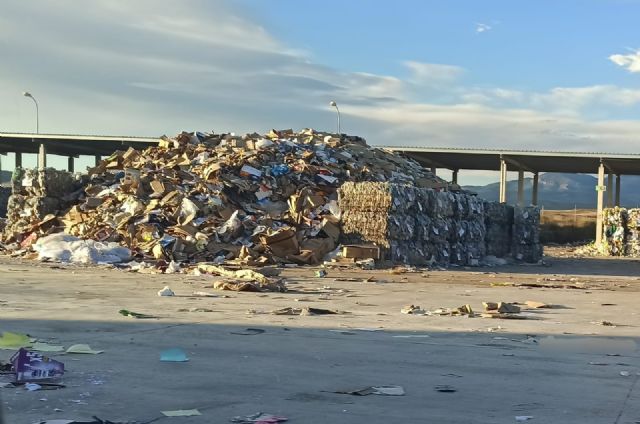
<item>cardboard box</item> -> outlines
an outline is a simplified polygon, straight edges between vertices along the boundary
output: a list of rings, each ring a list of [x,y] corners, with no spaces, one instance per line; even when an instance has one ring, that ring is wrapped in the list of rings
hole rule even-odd
[[[345,245],[342,249],[342,256],[346,258],[361,259],[370,259],[379,260],[380,256],[380,250],[378,246],[370,245]]]
[[[284,258],[290,255],[297,255],[299,252],[299,245],[295,230],[288,228],[279,231],[269,236],[261,236],[260,238],[261,242],[269,247],[273,254],[279,257]]]

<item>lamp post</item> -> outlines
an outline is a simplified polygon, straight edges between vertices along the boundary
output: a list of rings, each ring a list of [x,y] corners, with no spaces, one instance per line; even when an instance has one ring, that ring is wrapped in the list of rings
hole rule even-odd
[[[335,101],[331,101],[330,104],[331,107],[335,107],[335,108],[337,112],[337,133],[340,134],[341,134],[341,129],[340,112],[336,102]]]
[[[38,168],[43,171],[46,167],[46,151],[45,146],[42,142],[39,146],[38,163]],[[36,109],[36,134],[39,134],[39,106],[37,101],[31,93],[27,92],[23,92],[23,96],[32,99],[35,105]],[[20,162],[21,166],[21,157],[18,161],[18,153],[16,153],[16,162]]]

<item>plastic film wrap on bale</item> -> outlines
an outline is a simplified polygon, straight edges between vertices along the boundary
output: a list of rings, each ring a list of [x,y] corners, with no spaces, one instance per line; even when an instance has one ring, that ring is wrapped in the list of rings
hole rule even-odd
[[[478,265],[480,260],[486,255],[485,240],[486,232],[483,202],[475,197],[468,194],[438,191],[410,186],[385,183],[344,183],[339,191],[339,203],[343,211],[342,218],[343,239],[348,243],[374,243],[383,248],[385,259],[398,263],[421,264],[429,263],[467,265]]]

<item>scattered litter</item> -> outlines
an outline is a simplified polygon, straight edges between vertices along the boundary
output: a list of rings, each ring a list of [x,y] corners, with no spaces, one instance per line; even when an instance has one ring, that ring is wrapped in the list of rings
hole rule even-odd
[[[604,321],[596,321],[591,323],[594,324],[603,326],[616,327],[617,327],[617,325],[609,321],[608,321],[602,320]]]
[[[191,296],[198,297],[219,297],[219,295],[212,293],[201,291],[194,291],[191,295]]]
[[[13,355],[10,360],[13,365],[13,369],[15,372],[15,382],[28,382],[38,380],[46,380],[61,377],[64,373],[64,363],[51,359],[36,352],[30,351],[21,347],[18,352]]]
[[[413,305],[408,305],[404,306],[401,310],[401,313],[406,314],[419,315],[423,315],[427,312],[418,306],[411,304]]]
[[[513,314],[520,313],[521,311],[520,307],[512,303],[503,302],[499,302],[496,307],[495,310],[499,313],[508,313]],[[489,302],[489,303],[492,307],[496,303]],[[485,310],[490,311],[490,308]]]
[[[499,313],[496,311],[493,311],[479,315],[483,318],[506,319],[521,320],[532,319],[532,317],[528,315],[524,315],[513,313]]]
[[[92,421],[83,421],[60,419],[49,420],[43,421],[39,421],[32,424],[128,424],[121,422],[115,422],[107,420],[103,420],[95,416],[94,416]],[[62,409],[56,408],[53,410],[56,412],[62,412]]]
[[[68,234],[62,233],[48,235],[39,239],[31,246],[38,254],[38,259],[42,261],[46,260],[50,260],[58,262],[67,262],[88,264],[115,263],[124,262],[130,260],[131,256],[131,250],[114,242],[100,242],[95,240],[89,239],[84,240]]]
[[[253,415],[243,416],[238,416],[234,417],[230,420],[232,423],[245,424],[275,424],[289,420],[287,417],[268,414],[259,412]]]
[[[620,374],[621,376],[626,377],[630,376],[630,372],[626,371],[621,371]]]
[[[597,366],[608,366],[609,364],[610,363],[596,362],[590,362],[587,364]]]
[[[214,312],[214,310],[207,308],[194,307],[190,308],[186,308],[178,309],[178,312],[188,312],[203,313],[207,313]]]
[[[544,303],[543,302],[531,301],[529,300],[525,302],[525,305],[529,307],[530,308],[536,309],[547,308],[553,308],[553,305]]]
[[[286,307],[272,311],[271,310],[271,314],[276,315],[298,315],[302,316],[325,315],[341,314],[345,312],[343,312],[325,309],[309,307],[299,308]]]
[[[167,362],[186,362],[190,360],[187,355],[182,349],[176,348],[173,348],[162,351],[160,355],[160,361]]]
[[[263,329],[253,328],[247,328],[246,330],[235,332],[230,332],[230,334],[237,335],[255,335],[262,334],[266,332],[267,331]]]
[[[287,292],[286,285],[282,279],[268,277],[261,273],[250,269],[234,270],[227,269],[221,266],[201,264],[197,267],[201,272],[221,276],[225,278],[214,283],[213,287],[220,290],[243,291],[262,292],[266,291],[279,292]]]
[[[64,351],[64,346],[54,345],[53,345],[46,343],[39,342],[35,342],[31,347],[31,350],[43,352],[60,352]]]
[[[522,422],[530,420],[534,418],[533,416],[516,416],[515,419],[518,422]]]
[[[0,338],[0,349],[4,349],[11,350],[18,349],[24,347],[30,347],[32,344],[31,339],[28,335],[19,333],[8,332],[4,332]]]
[[[315,277],[319,278],[323,278],[327,276],[328,274],[326,270],[320,269],[322,270],[317,270],[315,273]]]
[[[42,386],[38,384],[34,383],[26,383],[25,385],[25,389],[29,391],[37,391],[43,388],[42,387]]]
[[[99,354],[104,352],[104,351],[92,349],[89,345],[85,344],[77,344],[70,346],[66,351],[66,353],[85,354]]]
[[[119,313],[124,316],[133,318],[138,319],[149,319],[158,318],[155,316],[135,312],[124,309],[120,310]]]
[[[165,271],[165,274],[169,274],[180,273],[181,269],[180,264],[177,262],[172,260],[167,267]]]
[[[189,410],[179,410],[165,411],[161,411],[162,414],[167,417],[179,417],[198,416],[203,415],[196,409],[193,409]]]
[[[408,334],[406,335],[394,335],[391,337],[398,338],[429,338],[432,336],[425,334]]]
[[[456,308],[439,308],[434,310],[428,311],[427,310],[425,314],[429,316],[437,315],[442,316],[467,316],[470,318],[476,316],[471,306],[467,304]]]
[[[286,292],[286,287],[283,282],[277,281],[269,282],[265,283],[233,280],[229,279],[214,281],[213,288],[220,290],[234,291],[261,292],[269,291],[274,292]]]
[[[457,389],[449,385],[437,385],[436,387],[435,385],[435,390],[439,392],[448,393],[452,393],[457,392]]]
[[[158,296],[164,296],[168,297],[173,296],[176,294],[168,287],[170,286],[165,286],[163,289],[158,291]]]
[[[390,396],[401,396],[405,395],[404,387],[400,386],[371,386],[360,389],[354,390],[341,390],[333,391],[333,393],[342,394],[347,394],[359,396],[375,395]]]

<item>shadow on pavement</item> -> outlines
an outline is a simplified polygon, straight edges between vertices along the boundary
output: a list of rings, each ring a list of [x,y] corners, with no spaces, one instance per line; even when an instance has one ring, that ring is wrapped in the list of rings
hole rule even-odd
[[[343,327],[333,329],[299,328],[306,322],[292,316],[291,327],[254,325],[265,332],[247,331],[245,326],[166,322],[159,320],[133,320],[125,322],[37,320],[3,320],[0,330],[22,332],[58,344],[87,343],[105,353],[97,355],[50,354],[53,358],[63,361],[67,369],[62,390],[28,392],[23,388],[0,388],[8,423],[31,423],[46,419],[89,420],[93,415],[116,422],[208,423],[227,422],[233,417],[262,411],[288,417],[291,423],[362,423],[375,424],[432,422],[443,423],[513,423],[516,416],[532,416],[536,422],[575,423],[632,423],[640,419],[640,394],[637,381],[640,370],[640,352],[637,338],[560,335],[544,336],[495,332],[395,332]],[[331,393],[336,390],[355,389],[378,385],[401,385],[407,393],[403,396],[356,396]],[[183,363],[159,362],[160,352],[173,346],[183,349],[191,360]],[[165,418],[160,410],[198,409],[202,416]],[[436,386],[449,386],[454,392],[437,392]],[[0,360],[7,360],[12,351],[0,351]],[[315,316],[319,320],[331,320],[332,316]]]

